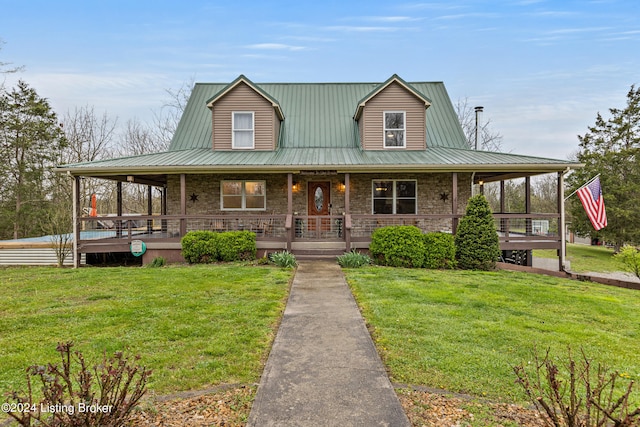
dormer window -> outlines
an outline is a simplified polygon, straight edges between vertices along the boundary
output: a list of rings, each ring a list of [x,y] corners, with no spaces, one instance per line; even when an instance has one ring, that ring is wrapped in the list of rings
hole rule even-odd
[[[232,119],[233,126],[232,137],[232,149],[254,149],[254,112],[232,112]]]
[[[384,111],[384,148],[405,148],[405,111]]]

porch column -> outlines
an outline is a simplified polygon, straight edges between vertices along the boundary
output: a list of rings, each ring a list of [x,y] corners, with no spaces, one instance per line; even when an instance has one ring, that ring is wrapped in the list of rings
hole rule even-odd
[[[185,217],[187,212],[186,189],[186,174],[180,174],[180,213],[181,217],[180,222],[180,233],[181,237],[185,235],[187,231],[187,226]]]
[[[152,199],[152,194],[153,188],[150,184],[147,188],[147,215],[151,216],[153,214]],[[148,218],[147,223],[147,231],[150,235],[153,229],[153,220]]]
[[[558,210],[560,214],[559,222],[558,227],[558,234],[560,239],[561,247],[558,254],[559,262],[559,271],[565,271],[566,242],[565,229],[564,183],[564,175],[566,171],[562,172],[558,172],[557,188],[558,204]]]
[[[352,228],[350,209],[350,174],[346,172],[344,178],[345,190],[345,210],[344,227],[346,250],[348,253],[351,249],[351,226]]]
[[[506,213],[505,210],[505,181],[501,179],[500,184],[500,213],[502,214]],[[501,219],[500,227],[500,231],[504,233],[508,232],[508,219],[504,218]],[[508,237],[508,234],[505,234],[505,237]]]
[[[80,177],[76,176],[74,179],[72,190],[72,200],[73,210],[72,214],[73,226],[73,258],[74,268],[79,268],[81,263],[81,255],[79,251],[80,229],[79,217],[80,199]]]
[[[531,179],[528,175],[525,179],[525,212],[527,215],[531,214]],[[525,221],[525,234],[529,236],[533,234],[532,231],[532,221],[531,217],[527,217]],[[527,250],[526,264],[530,267],[532,266],[532,249]]]
[[[452,175],[452,215],[457,215],[458,205],[458,179],[457,172],[453,172]],[[454,217],[452,220],[452,233],[455,235],[457,231],[458,222],[458,218]]]
[[[286,243],[287,251],[291,252],[292,248],[292,243],[294,230],[293,223],[293,174],[288,172],[287,177],[287,213],[285,223],[285,227],[287,239]]]
[[[120,217],[123,215],[123,205],[122,186],[122,182],[118,180],[117,185],[117,216]],[[122,235],[122,220],[118,219],[116,222],[116,237],[121,239]]]
[[[161,215],[167,215],[168,210],[167,207],[167,189],[166,184],[162,187],[161,202]],[[167,221],[166,219],[162,219],[161,224],[162,229],[162,233],[167,233],[168,230]]]

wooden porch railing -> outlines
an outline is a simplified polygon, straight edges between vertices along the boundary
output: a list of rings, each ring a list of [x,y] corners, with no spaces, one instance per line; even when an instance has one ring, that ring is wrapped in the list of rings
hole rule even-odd
[[[188,231],[199,230],[223,231],[244,230],[255,232],[257,240],[287,242],[290,248],[290,242],[308,240],[345,240],[349,249],[351,242],[369,242],[374,229],[391,225],[413,225],[421,229],[424,233],[437,231],[454,233],[462,215],[338,215],[316,216],[292,215],[255,215],[132,215],[91,217],[85,216],[79,218],[80,246],[100,242],[103,249],[110,245],[126,245],[135,239],[153,239],[158,242],[165,240],[174,242],[180,239]],[[507,250],[537,249],[541,248],[560,249],[560,236],[558,232],[560,219],[559,214],[507,214],[499,213],[494,215],[502,249]]]

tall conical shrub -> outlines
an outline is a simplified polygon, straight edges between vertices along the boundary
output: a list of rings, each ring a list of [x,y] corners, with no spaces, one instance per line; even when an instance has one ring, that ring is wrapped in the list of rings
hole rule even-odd
[[[482,195],[477,195],[470,198],[467,205],[465,215],[461,219],[455,236],[456,256],[459,268],[475,270],[491,270],[495,268],[496,263],[500,256],[499,241],[491,209],[486,198]]]

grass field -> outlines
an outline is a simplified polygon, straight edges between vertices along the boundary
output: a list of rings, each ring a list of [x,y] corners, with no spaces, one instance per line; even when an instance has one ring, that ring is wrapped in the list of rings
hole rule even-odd
[[[0,268],[0,291],[3,297],[0,307],[0,394],[24,387],[24,369],[30,365],[57,361],[56,343],[72,339],[89,360],[97,360],[103,353],[127,348],[142,356],[142,363],[154,370],[149,390],[159,394],[204,388],[217,383],[257,383],[274,330],[283,309],[292,272],[275,268],[238,265],[165,267],[161,268],[83,268],[78,270],[49,268]],[[501,401],[524,402],[524,395],[515,382],[512,366],[530,360],[533,346],[564,356],[569,345],[577,352],[581,346],[591,358],[621,372],[624,377],[640,381],[640,292],[636,291],[525,273],[415,270],[371,267],[344,271],[370,328],[393,381],[441,388],[453,392],[464,392]],[[608,259],[604,248],[586,247],[588,257]],[[596,262],[585,261],[591,271],[598,267]],[[585,257],[585,253],[575,252],[577,257]]]
[[[212,266],[167,267],[162,269],[140,268],[85,268],[77,269],[37,268],[0,268],[0,291],[3,295],[0,310],[0,394],[25,386],[24,371],[27,366],[59,361],[55,349],[57,342],[72,340],[88,360],[97,362],[103,351],[111,352],[126,349],[142,357],[141,362],[154,371],[148,388],[157,393],[196,389],[219,383],[251,383],[259,380],[263,360],[274,335],[274,330],[285,304],[292,272],[276,268],[235,265]]]
[[[580,273],[587,272],[611,272],[623,270],[623,264],[614,257],[613,249],[602,246],[594,246],[575,244],[567,244],[567,259],[571,264],[571,271]],[[550,258],[557,259],[557,255],[555,250],[534,250],[532,256],[542,258]]]
[[[389,370],[393,381],[411,384],[418,384],[502,400],[523,401],[525,397],[515,382],[512,366],[530,360],[534,346],[544,351],[549,346],[555,355],[565,356],[569,345],[577,353],[582,346],[589,356],[635,380],[640,380],[640,292],[590,283],[508,271],[483,273],[477,272],[416,270],[371,267],[346,271],[347,279],[372,331],[379,351]]]

